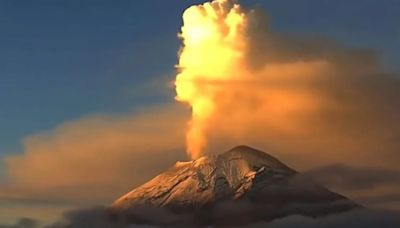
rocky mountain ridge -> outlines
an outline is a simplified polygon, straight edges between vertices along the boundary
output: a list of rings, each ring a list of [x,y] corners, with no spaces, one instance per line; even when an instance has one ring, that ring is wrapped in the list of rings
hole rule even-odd
[[[314,181],[298,173],[267,153],[245,146],[239,146],[219,155],[208,156],[189,162],[178,162],[170,169],[118,199],[112,204],[111,209],[115,214],[123,214],[128,217],[149,224],[179,226],[187,224],[202,226],[207,225],[218,225],[225,226],[252,223],[256,221],[270,221],[274,219],[296,214],[312,217],[316,217],[350,210],[359,206],[345,197],[330,191]],[[144,210],[162,210],[166,221],[152,221],[152,218],[143,214]]]

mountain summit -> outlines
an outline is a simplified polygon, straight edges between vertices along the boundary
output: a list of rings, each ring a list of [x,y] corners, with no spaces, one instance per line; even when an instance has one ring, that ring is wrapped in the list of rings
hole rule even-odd
[[[123,214],[136,222],[151,224],[176,226],[195,225],[201,226],[210,225],[244,225],[259,221],[270,221],[274,219],[296,214],[312,217],[324,216],[329,214],[343,212],[359,206],[341,195],[331,192],[316,182],[300,174],[268,154],[246,146],[238,146],[220,155],[208,156],[189,162],[178,162],[172,168],[123,196],[114,202],[110,209],[115,214]],[[164,214],[156,219],[145,212],[150,211]]]

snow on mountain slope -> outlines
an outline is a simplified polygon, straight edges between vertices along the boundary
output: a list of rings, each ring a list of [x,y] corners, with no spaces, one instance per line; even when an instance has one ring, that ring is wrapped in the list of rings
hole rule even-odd
[[[134,213],[135,209],[145,206],[156,208],[162,208],[178,214],[193,215],[192,219],[202,217],[195,223],[218,224],[222,225],[241,224],[261,220],[267,221],[294,214],[299,214],[314,217],[349,210],[359,206],[341,195],[332,192],[310,179],[304,177],[275,158],[263,152],[244,146],[240,146],[220,155],[204,157],[190,162],[178,162],[172,168],[123,196],[112,204],[111,210],[118,213]],[[137,219],[137,215],[132,215]]]

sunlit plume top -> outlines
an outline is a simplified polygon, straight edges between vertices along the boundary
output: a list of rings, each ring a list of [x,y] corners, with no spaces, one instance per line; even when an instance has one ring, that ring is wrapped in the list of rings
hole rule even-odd
[[[237,79],[241,73],[244,55],[246,48],[246,40],[247,16],[238,4],[228,0],[217,0],[201,5],[189,7],[183,14],[183,25],[181,33],[179,35],[183,43],[179,58],[178,68],[179,72],[176,79],[176,100],[187,103],[192,107],[192,118],[189,124],[187,134],[187,153],[194,159],[201,157],[207,144],[206,133],[209,128],[210,120],[213,114],[218,96],[222,89],[213,82],[224,83],[222,82]]]

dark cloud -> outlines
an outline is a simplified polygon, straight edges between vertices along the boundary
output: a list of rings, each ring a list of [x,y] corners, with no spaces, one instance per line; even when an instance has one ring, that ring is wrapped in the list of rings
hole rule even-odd
[[[247,227],[258,228],[264,227],[271,228],[339,228],[343,228],[347,227],[356,228],[374,228],[378,227],[391,228],[396,228],[400,227],[400,214],[397,212],[389,211],[385,211],[367,210],[363,209],[361,210],[357,210],[346,213],[325,217],[317,219],[308,218],[300,216],[292,216],[281,219],[268,224],[264,223],[257,224]]]
[[[17,224],[11,225],[0,225],[0,228],[39,228],[39,222],[33,219],[29,218],[21,218],[15,223]]]
[[[365,167],[357,167],[341,164],[335,164],[310,170],[304,173],[303,176],[314,178],[324,185],[331,189],[339,192],[349,197],[353,200],[365,206],[376,208],[399,209],[400,207],[400,171],[387,168]]]
[[[91,208],[75,210],[70,211],[65,213],[61,220],[53,224],[45,226],[45,228],[87,228],[91,227],[96,228],[125,228],[129,227],[134,228],[146,228],[155,227],[150,225],[140,224],[130,224],[128,219],[113,216],[103,207],[94,207],[96,208]],[[153,219],[158,219],[157,214],[153,214]]]
[[[370,196],[366,196],[354,197],[358,202],[362,202],[369,205],[385,205],[388,207],[390,207],[390,205],[394,205],[395,208],[396,206],[396,205],[400,204],[400,192],[399,194],[398,191],[394,193],[387,193]]]
[[[326,186],[337,189],[354,190],[358,190],[369,189],[379,187],[385,185],[400,185],[400,171],[396,170],[386,169],[382,168],[364,167],[355,167],[347,165],[341,164],[336,164],[327,166],[314,169],[307,172],[304,174],[318,180]]]
[[[124,224],[119,221],[111,219],[105,212],[104,208],[100,207],[95,207],[97,208],[83,209],[70,211],[65,213],[62,220],[50,225],[46,226],[46,228],[61,228],[74,227],[78,228],[83,227],[94,227],[98,228],[115,227],[120,227],[122,228]]]
[[[329,216],[317,218],[313,218],[296,215],[286,217],[268,223],[264,222],[257,223],[244,226],[244,227],[259,228],[263,227],[272,228],[332,228],[342,228],[346,227],[357,228],[374,228],[378,227],[391,228],[396,228],[400,227],[400,213],[393,211],[374,210],[364,209],[360,209],[345,213],[337,214]],[[95,208],[71,211],[65,214],[63,219],[51,225],[43,226],[46,228],[154,228],[162,226],[156,226],[146,225],[143,220],[138,224],[123,219],[110,216],[104,208],[99,207]],[[0,228],[35,228],[39,227],[36,221],[28,219],[21,219],[16,225],[8,226],[0,226]],[[167,218],[158,211],[154,215],[152,210],[145,210],[141,213],[150,213],[146,216],[150,216],[155,221],[160,221],[164,219],[177,219],[177,217],[171,217]],[[198,225],[183,223],[177,223],[168,227],[197,227]],[[160,214],[162,218],[158,217]],[[228,219],[235,219],[231,217]]]

